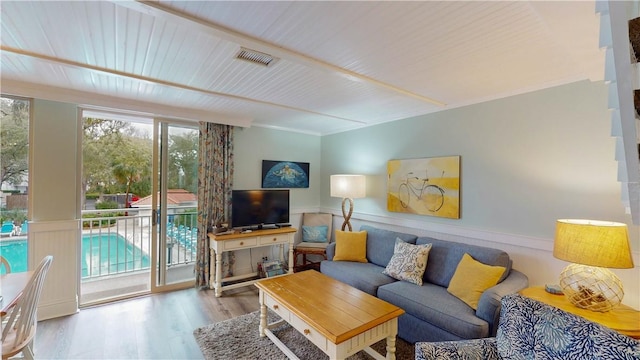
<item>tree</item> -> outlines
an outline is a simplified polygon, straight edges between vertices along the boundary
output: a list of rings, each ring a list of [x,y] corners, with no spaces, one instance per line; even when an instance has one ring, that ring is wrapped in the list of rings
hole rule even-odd
[[[117,182],[125,186],[125,193],[126,205],[129,206],[129,195],[134,184],[141,181],[144,178],[148,178],[150,184],[151,164],[152,157],[150,143],[144,139],[132,137],[126,137],[118,151],[113,154],[112,167],[112,171]]]
[[[177,188],[184,189],[195,194],[197,191],[197,184],[198,178],[197,174],[198,168],[198,157],[199,135],[197,130],[192,130],[174,134],[169,136],[169,158],[168,183],[170,188]]]
[[[29,101],[2,97],[1,102],[0,135],[0,187],[5,183],[13,185],[18,185],[24,182],[28,174],[28,153],[29,149],[28,140]]]
[[[85,118],[83,122],[83,159],[82,182],[82,194],[81,198],[84,199],[87,191],[103,193],[105,188],[109,188],[111,184],[115,183],[112,168],[112,155],[124,143],[123,136],[125,129],[131,125],[123,121],[116,121],[103,119],[89,118]]]

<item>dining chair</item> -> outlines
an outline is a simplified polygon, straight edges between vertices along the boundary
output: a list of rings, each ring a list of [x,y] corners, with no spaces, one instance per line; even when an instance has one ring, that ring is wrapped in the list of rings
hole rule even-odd
[[[9,274],[11,272],[11,268],[10,264],[6,259],[6,258],[0,255],[0,267],[4,265],[5,269],[5,274]]]
[[[35,337],[37,324],[37,307],[46,275],[52,263],[53,257],[49,255],[44,257],[31,276],[21,295],[19,297],[14,306],[10,308],[2,320],[4,326],[2,332],[2,360],[18,355],[21,351],[25,359],[34,359],[33,346],[33,341]]]

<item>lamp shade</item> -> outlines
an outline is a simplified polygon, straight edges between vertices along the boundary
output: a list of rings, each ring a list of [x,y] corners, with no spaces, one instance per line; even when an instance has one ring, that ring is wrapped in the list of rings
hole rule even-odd
[[[557,220],[553,256],[559,259],[574,263],[598,267],[623,269],[634,267],[628,237],[627,225],[622,223],[590,220],[566,219]]]
[[[337,175],[331,175],[330,180],[330,195],[333,197],[348,198],[352,199],[365,197],[366,193],[366,177],[363,175],[346,175],[341,174]]]

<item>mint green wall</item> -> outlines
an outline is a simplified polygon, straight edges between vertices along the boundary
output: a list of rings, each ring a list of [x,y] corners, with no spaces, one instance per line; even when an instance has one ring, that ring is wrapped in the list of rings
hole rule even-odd
[[[30,216],[32,221],[48,221],[76,219],[78,190],[77,177],[77,161],[78,157],[77,142],[77,105],[37,99],[34,99],[32,105],[32,120],[30,128],[31,136],[30,147],[31,155],[29,187],[29,198],[32,203]]]
[[[290,198],[292,212],[296,212],[308,210],[317,210],[320,204],[320,193],[321,177],[320,146],[321,138],[317,136],[282,131],[257,127],[250,128],[237,128],[234,134],[234,160],[235,164],[234,175],[234,189],[261,189],[261,174],[262,160],[273,160],[303,162],[310,162],[310,181],[309,188],[303,188],[291,189]]]
[[[368,198],[355,200],[355,213],[402,219],[518,235],[553,239],[556,218],[583,218],[619,221],[631,224],[630,217],[624,213],[617,176],[617,163],[614,159],[615,140],[610,135],[611,122],[607,107],[607,87],[601,82],[593,83],[585,81],[404,120],[322,137],[322,178],[327,180],[332,173],[361,173],[367,175]],[[457,220],[389,212],[386,208],[386,165],[388,160],[446,156],[461,155],[461,218]],[[330,198],[328,181],[322,181],[321,200],[323,207],[340,209],[340,199]],[[632,227],[631,234],[637,244],[638,231]]]

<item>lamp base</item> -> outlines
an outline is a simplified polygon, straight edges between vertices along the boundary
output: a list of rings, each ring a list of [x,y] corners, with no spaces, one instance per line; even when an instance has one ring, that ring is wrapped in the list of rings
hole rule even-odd
[[[343,232],[347,227],[350,232],[352,231],[352,227],[349,221],[352,215],[353,211],[353,200],[350,198],[343,198],[342,203],[342,212],[344,219],[341,229]],[[349,208],[348,212],[346,211],[345,207],[347,200],[349,203]]]
[[[578,264],[569,264],[562,272],[560,276],[560,284],[567,299],[573,304],[578,307],[598,312],[605,312],[609,311],[621,303],[624,293],[621,280],[614,273],[605,268],[596,267]]]

